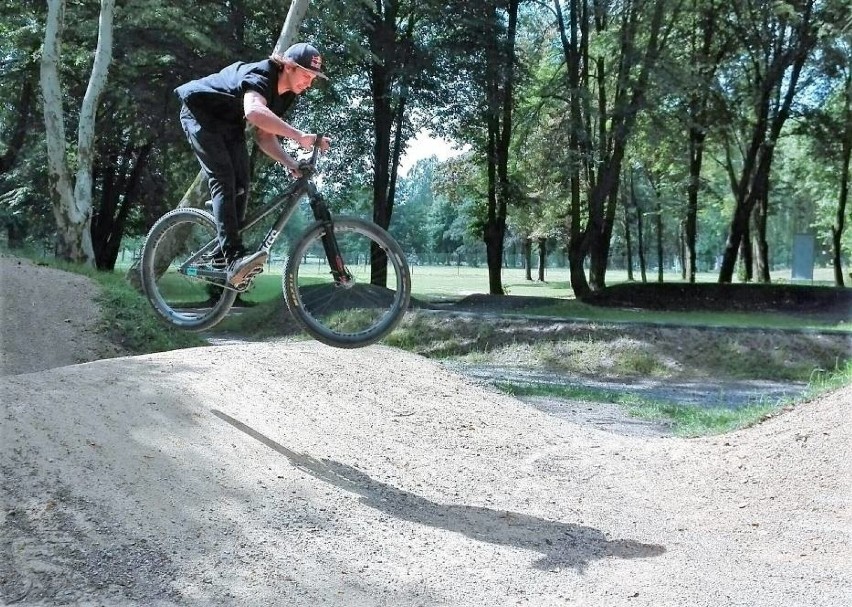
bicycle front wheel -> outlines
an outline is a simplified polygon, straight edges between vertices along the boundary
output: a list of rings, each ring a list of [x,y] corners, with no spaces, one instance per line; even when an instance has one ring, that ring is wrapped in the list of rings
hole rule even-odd
[[[328,345],[345,348],[362,347],[376,342],[392,331],[402,318],[409,304],[411,287],[409,270],[400,246],[386,231],[371,223],[354,217],[339,217],[334,220],[334,236],[346,270],[346,276],[342,278],[332,273],[323,242],[326,230],[321,222],[314,223],[295,244],[288,261],[283,279],[285,300],[291,313],[314,338]]]
[[[213,265],[212,253],[216,246],[216,224],[212,215],[199,209],[187,208],[170,211],[158,220],[151,229],[144,244],[140,269],[144,293],[161,319],[172,325],[182,329],[198,331],[209,328],[221,321],[232,306],[237,296],[235,291],[225,288],[226,269]]]

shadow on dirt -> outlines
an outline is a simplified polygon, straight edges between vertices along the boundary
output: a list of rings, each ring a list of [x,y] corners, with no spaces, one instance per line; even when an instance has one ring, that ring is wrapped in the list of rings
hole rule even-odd
[[[569,567],[582,571],[593,560],[609,557],[628,559],[660,556],[666,551],[661,545],[645,544],[632,540],[608,540],[603,532],[594,528],[577,524],[557,522],[514,512],[502,511],[481,507],[438,503],[373,479],[367,474],[348,465],[328,459],[319,459],[292,451],[249,426],[218,410],[210,410],[214,415],[285,457],[295,466],[318,479],[360,496],[363,503],[398,519],[458,533],[474,540],[538,552],[543,556],[532,564],[534,568],[545,570]]]

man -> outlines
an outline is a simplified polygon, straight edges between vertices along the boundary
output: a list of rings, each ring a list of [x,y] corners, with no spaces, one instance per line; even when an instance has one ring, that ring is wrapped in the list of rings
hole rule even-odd
[[[282,119],[300,94],[309,88],[316,77],[328,79],[321,71],[322,59],[317,49],[308,43],[297,43],[281,54],[274,54],[267,60],[254,63],[237,62],[216,73],[180,86],[174,90],[183,103],[180,115],[181,124],[208,180],[218,232],[219,250],[213,255],[217,262],[227,264],[228,282],[235,287],[262,270],[267,257],[265,251],[247,255],[238,232],[245,215],[249,175],[249,162],[245,139],[246,122],[256,127],[256,142],[264,153],[287,168],[294,177],[300,177],[297,163],[281,146],[278,137],[285,137],[297,142],[302,148],[311,149],[316,141],[316,135],[301,132]],[[324,151],[329,148],[330,140],[324,137],[317,145]]]

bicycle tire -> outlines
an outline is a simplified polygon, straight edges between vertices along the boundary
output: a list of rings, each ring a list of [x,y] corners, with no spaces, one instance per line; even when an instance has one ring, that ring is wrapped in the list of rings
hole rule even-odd
[[[319,221],[311,225],[293,246],[283,277],[283,291],[288,308],[293,316],[312,337],[327,345],[342,348],[357,348],[375,343],[390,333],[399,323],[408,307],[411,289],[410,272],[401,248],[389,233],[376,225],[355,217],[339,217],[334,219],[334,234],[352,280],[343,286],[332,277],[321,239],[325,232],[325,226]],[[372,284],[371,272],[376,254],[387,256],[387,280],[384,287]]]
[[[198,331],[208,329],[221,321],[231,308],[238,294],[234,290],[224,288],[224,279],[198,277],[197,272],[211,271],[210,260],[199,259],[180,272],[179,268],[201,249],[209,247],[210,243],[216,240],[217,230],[215,220],[211,214],[199,209],[186,208],[171,211],[162,216],[152,227],[147,236],[143,249],[140,269],[143,292],[160,319],[171,325],[185,330]]]

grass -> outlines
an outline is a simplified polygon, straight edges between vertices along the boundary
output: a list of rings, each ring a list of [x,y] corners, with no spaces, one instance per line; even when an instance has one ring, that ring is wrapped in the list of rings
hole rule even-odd
[[[523,310],[525,315],[567,319],[579,319],[598,322],[633,323],[710,327],[753,328],[795,330],[834,330],[852,333],[852,322],[827,322],[815,316],[804,320],[799,316],[768,312],[753,313],[743,312],[669,312],[642,310],[638,311],[607,308],[600,308],[572,300],[567,300],[563,303],[547,306],[532,307]]]
[[[565,385],[495,382],[495,387],[502,392],[517,397],[534,396],[612,404],[618,405],[633,417],[660,422],[670,427],[674,435],[684,437],[694,437],[721,434],[748,427],[766,419],[784,407],[794,405],[793,400],[781,399],[775,402],[763,401],[736,408],[722,407],[704,407],[643,398],[627,392]],[[809,400],[821,394],[852,383],[852,361],[832,372],[818,371],[809,386],[804,400]]]
[[[552,305],[524,308],[522,315],[606,323],[634,323],[668,325],[803,330],[836,330],[852,333],[852,322],[831,323],[814,316],[804,320],[799,316],[776,313],[722,312],[668,312],[597,307],[575,300],[567,281],[547,283],[530,283],[524,279],[523,269],[508,269],[503,272],[507,292],[514,295],[560,298],[559,302]],[[412,270],[412,297],[421,301],[459,299],[466,295],[489,292],[486,268],[443,266],[414,266]],[[253,305],[281,300],[282,294],[280,264],[272,264],[256,278],[250,291],[241,297],[242,301]],[[615,271],[608,274],[612,285],[620,282],[620,278],[626,279],[626,273]],[[715,281],[715,277],[708,274],[700,277],[706,282]],[[666,280],[679,281],[679,275],[669,275]]]
[[[494,385],[504,393],[518,397],[529,396],[576,400],[617,405],[630,415],[637,418],[660,422],[670,427],[674,436],[693,437],[724,433],[752,425],[763,419],[782,404],[763,403],[753,404],[735,409],[724,407],[702,407],[695,405],[685,405],[669,402],[644,398],[625,392],[594,388],[544,384],[535,385],[499,382]]]
[[[808,395],[812,398],[824,393],[832,391],[848,385],[852,385],[852,360],[848,360],[838,364],[835,369],[815,369],[810,378],[808,386]]]
[[[425,300],[450,297],[457,298],[472,294],[485,293],[489,291],[487,267],[451,266],[411,266],[412,290],[414,296]],[[546,281],[526,281],[524,268],[504,268],[502,272],[503,287],[509,295],[573,299],[573,293],[570,287],[568,268],[549,268],[545,275]],[[817,268],[814,272],[814,281],[796,281],[800,284],[833,286],[833,270],[829,268]],[[610,269],[606,275],[606,284],[610,286],[628,281],[627,271]],[[770,273],[774,282],[779,284],[785,282],[789,283],[790,270],[781,270]],[[696,274],[696,282],[713,283],[718,282],[718,274],[705,272]],[[664,272],[664,281],[672,283],[684,282],[678,272]],[[652,282],[657,281],[657,273],[647,274],[647,281]],[[634,271],[634,280],[641,280],[639,273]]]
[[[112,340],[130,353],[139,354],[164,351],[205,345],[204,340],[197,335],[171,327],[158,319],[146,298],[129,284],[122,273],[114,272],[101,272],[85,266],[58,261],[36,262],[54,268],[86,276],[95,281],[101,287],[95,298],[101,306],[102,316],[100,324],[102,329]]]

